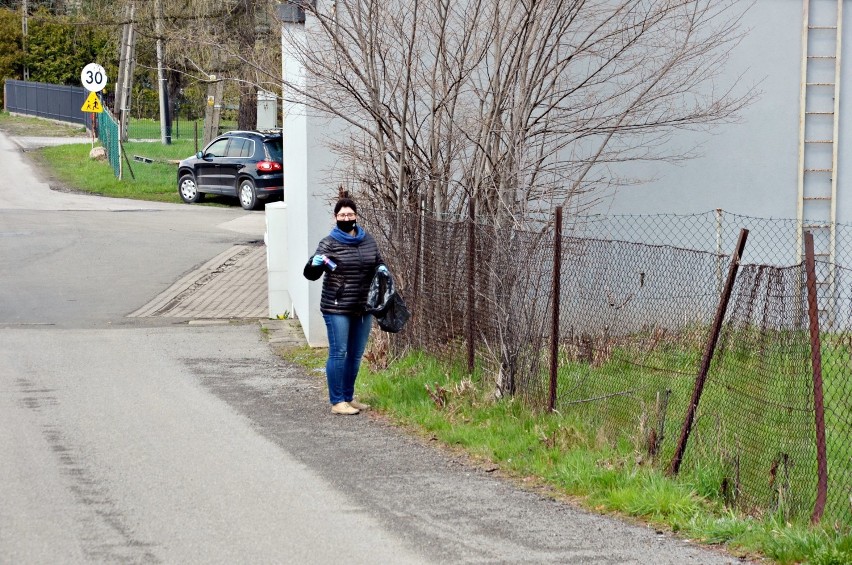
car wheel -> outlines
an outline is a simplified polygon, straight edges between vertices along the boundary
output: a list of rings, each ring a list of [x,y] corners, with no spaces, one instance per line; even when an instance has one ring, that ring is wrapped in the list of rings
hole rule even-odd
[[[246,210],[254,210],[258,205],[258,200],[255,187],[253,181],[249,179],[242,179],[238,189],[238,196],[242,207]]]
[[[181,177],[178,184],[179,194],[182,200],[187,203],[195,203],[199,201],[203,198],[203,193],[199,192],[193,175],[187,174]]]

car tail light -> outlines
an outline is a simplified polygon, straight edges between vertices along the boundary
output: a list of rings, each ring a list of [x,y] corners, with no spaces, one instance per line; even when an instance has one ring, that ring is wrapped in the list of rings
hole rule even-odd
[[[265,160],[257,163],[257,170],[266,173],[281,171],[282,167],[281,163],[274,161],[269,161]]]

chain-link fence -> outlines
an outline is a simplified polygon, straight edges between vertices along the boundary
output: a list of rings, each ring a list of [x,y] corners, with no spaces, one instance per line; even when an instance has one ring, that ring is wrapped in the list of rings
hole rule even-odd
[[[612,215],[586,216],[574,218],[564,233],[583,238],[626,241],[657,245],[663,245],[727,255],[735,245],[740,228],[750,230],[749,241],[743,259],[744,263],[790,266],[802,262],[803,250],[798,221],[794,219],[771,219],[746,216],[718,210],[689,215]],[[840,265],[852,265],[852,225],[835,223],[835,257],[833,262]],[[832,231],[829,226],[805,219],[801,226],[810,228],[814,235],[817,253],[826,252],[831,244],[830,238]]]
[[[472,353],[477,367],[493,377],[496,390],[522,398],[532,405],[582,417],[608,442],[630,442],[644,462],[671,471],[676,452],[683,447],[679,469],[713,477],[721,498],[752,513],[779,512],[788,517],[808,518],[817,504],[820,459],[827,468],[825,519],[851,524],[852,518],[852,272],[819,253],[814,277],[819,313],[809,318],[801,227],[796,221],[751,218],[718,212],[692,216],[631,216],[567,218],[558,247],[553,229],[538,233],[496,228],[461,219],[439,221],[423,215],[380,212],[364,221],[380,244],[414,317],[396,343],[438,353]],[[751,230],[716,340],[713,332],[740,227]],[[823,325],[816,335],[821,360],[825,447],[819,450],[817,401],[810,324],[816,320]],[[852,226],[836,226],[835,258],[852,257]],[[699,399],[695,397],[702,362],[712,359]]]
[[[113,170],[115,176],[120,179],[122,178],[122,160],[120,138],[120,129],[117,121],[106,108],[104,111],[98,114],[98,125],[97,130],[98,138],[106,152],[108,160]]]

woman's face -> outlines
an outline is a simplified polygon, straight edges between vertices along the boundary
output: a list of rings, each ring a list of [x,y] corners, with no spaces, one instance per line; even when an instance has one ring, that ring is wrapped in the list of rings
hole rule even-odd
[[[336,220],[341,221],[354,220],[356,219],[356,215],[353,209],[349,207],[343,207],[336,213]]]

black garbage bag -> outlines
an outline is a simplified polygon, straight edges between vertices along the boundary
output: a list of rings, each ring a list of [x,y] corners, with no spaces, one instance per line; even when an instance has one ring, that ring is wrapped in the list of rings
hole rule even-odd
[[[382,330],[387,332],[394,333],[401,331],[409,318],[410,314],[401,295],[397,292],[393,278],[389,271],[377,270],[372,280],[367,299],[367,312],[373,315]]]

